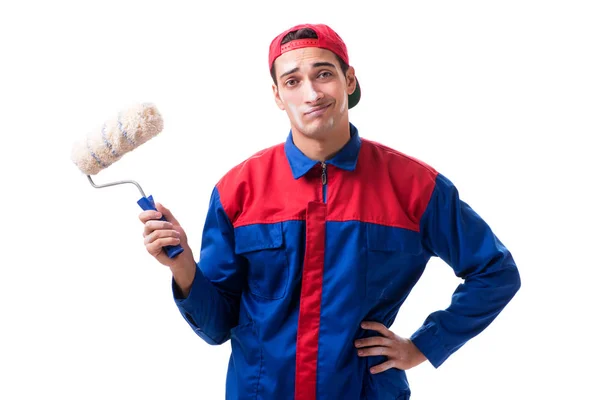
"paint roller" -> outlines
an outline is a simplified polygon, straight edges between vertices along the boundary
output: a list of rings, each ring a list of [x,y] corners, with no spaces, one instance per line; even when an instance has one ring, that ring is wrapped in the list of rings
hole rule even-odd
[[[157,210],[152,195],[147,197],[139,184],[132,180],[125,180],[99,185],[95,184],[91,177],[120,159],[127,153],[150,140],[163,130],[163,118],[153,103],[140,103],[118,113],[117,119],[107,120],[98,131],[91,132],[83,139],[74,143],[71,155],[71,159],[75,164],[86,176],[93,187],[100,188],[130,183],[137,187],[142,197],[136,202],[144,210]],[[184,251],[180,245],[162,247],[170,259]],[[163,215],[160,220],[166,221]]]

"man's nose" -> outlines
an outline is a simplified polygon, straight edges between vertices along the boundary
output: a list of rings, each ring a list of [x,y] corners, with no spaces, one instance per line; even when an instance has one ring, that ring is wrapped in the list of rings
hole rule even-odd
[[[323,94],[319,89],[317,85],[315,85],[311,80],[307,81],[304,87],[304,97],[306,102],[308,103],[312,103],[322,98]]]

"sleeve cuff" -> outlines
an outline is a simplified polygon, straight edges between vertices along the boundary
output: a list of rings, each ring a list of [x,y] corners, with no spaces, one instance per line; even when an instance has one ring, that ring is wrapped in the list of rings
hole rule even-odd
[[[450,354],[435,333],[435,325],[431,323],[422,326],[412,335],[410,339],[415,345],[425,356],[434,367],[437,368],[450,356]]]

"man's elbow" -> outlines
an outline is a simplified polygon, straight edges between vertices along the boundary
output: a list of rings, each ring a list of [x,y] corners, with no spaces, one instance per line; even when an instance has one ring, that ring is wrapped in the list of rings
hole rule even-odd
[[[520,290],[521,286],[521,278],[519,270],[516,265],[512,256],[509,252],[508,256],[504,258],[502,267],[500,271],[501,271],[502,289],[503,287],[504,296],[510,301],[516,294]]]
[[[514,264],[512,267],[511,281],[512,295],[512,296],[516,295],[516,293],[520,290],[521,286],[521,278],[520,273],[516,266]]]

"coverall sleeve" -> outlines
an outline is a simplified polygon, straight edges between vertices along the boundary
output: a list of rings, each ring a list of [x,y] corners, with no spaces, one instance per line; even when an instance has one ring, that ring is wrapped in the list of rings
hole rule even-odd
[[[456,275],[464,280],[454,292],[448,308],[431,313],[420,328],[411,336],[411,340],[427,358],[434,367],[438,368],[447,358],[461,347],[469,340],[479,334],[491,323],[514,296],[521,286],[520,275],[511,254],[496,236],[486,222],[467,204],[460,199],[457,189],[445,176],[438,174],[432,195],[420,223],[424,247],[435,256],[439,257],[452,267]]]
[[[230,337],[230,330],[238,324],[241,294],[245,285],[246,267],[243,260],[234,252],[234,233],[232,224],[222,205],[217,187],[212,192],[209,204],[208,213],[203,231],[200,256],[196,268],[195,276],[188,297],[184,299],[173,279],[172,288],[175,302],[183,317],[197,334],[210,345],[218,345],[227,341]]]

